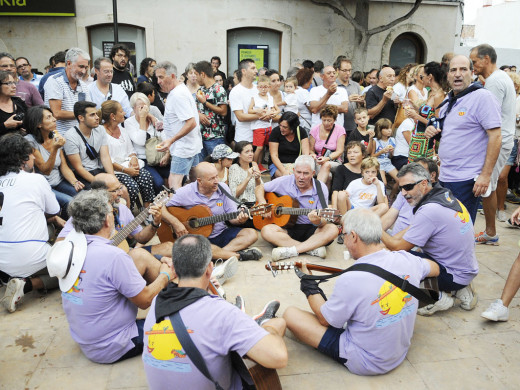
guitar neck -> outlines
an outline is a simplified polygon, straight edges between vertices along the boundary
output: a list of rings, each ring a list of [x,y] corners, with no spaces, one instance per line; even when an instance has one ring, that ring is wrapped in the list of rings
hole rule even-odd
[[[148,217],[149,213],[148,209],[145,209],[133,220],[129,223],[114,236],[112,241],[112,245],[117,246],[124,240],[125,240],[128,235]]]
[[[316,211],[316,209],[296,208],[282,207],[277,210],[278,215],[279,214],[286,215],[307,215],[312,211]]]
[[[317,271],[331,274],[343,271],[343,269],[332,267],[315,264],[308,264],[310,263],[306,264],[307,268],[312,271]],[[300,262],[294,262],[294,265],[298,267],[298,268],[302,268],[302,263]]]
[[[198,218],[194,221],[193,225],[195,225],[198,227],[215,224],[215,223],[220,222],[228,221],[237,218],[241,211],[239,210],[238,210],[234,212],[215,215],[210,216],[206,217]],[[190,221],[190,225],[191,223],[193,221]]]

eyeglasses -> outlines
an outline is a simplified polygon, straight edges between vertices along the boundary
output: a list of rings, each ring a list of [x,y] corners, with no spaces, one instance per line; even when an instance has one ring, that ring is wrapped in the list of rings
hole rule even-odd
[[[23,64],[21,64],[17,66],[17,69],[21,69],[27,66],[29,66],[29,64],[27,63]]]
[[[352,68],[348,69],[339,69],[339,71],[344,73],[351,72],[352,70]]]
[[[4,82],[0,83],[2,85],[6,85],[10,86],[12,85],[16,85],[16,82],[12,81],[8,81],[10,82]]]
[[[107,191],[113,193],[118,192],[123,190],[123,185],[121,185],[121,186],[114,190],[111,190]]]
[[[408,192],[409,191],[411,191],[417,184],[421,183],[421,182],[426,179],[423,179],[418,181],[414,183],[412,183],[406,184],[402,186],[399,186],[399,191],[402,191],[403,189]]]

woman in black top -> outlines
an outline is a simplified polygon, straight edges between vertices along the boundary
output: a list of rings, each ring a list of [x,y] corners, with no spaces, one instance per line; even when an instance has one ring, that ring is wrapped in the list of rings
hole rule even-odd
[[[10,72],[0,71],[0,136],[10,132],[14,132],[22,129],[24,116],[27,110],[27,107],[24,101],[20,98],[15,96],[16,90],[16,84],[12,75]]]
[[[347,143],[346,148],[346,156],[347,162],[338,167],[333,178],[332,187],[332,208],[338,209],[337,199],[339,191],[344,191],[350,183],[352,181],[361,177],[361,163],[366,154],[366,149],[364,143],[357,141],[352,141]]]
[[[292,112],[285,112],[280,119],[279,126],[275,127],[272,131],[269,138],[269,150],[270,154],[269,169],[272,178],[280,177],[286,175],[292,175],[293,165],[297,157],[302,154],[309,155],[309,142],[307,132],[300,127],[298,115]]]

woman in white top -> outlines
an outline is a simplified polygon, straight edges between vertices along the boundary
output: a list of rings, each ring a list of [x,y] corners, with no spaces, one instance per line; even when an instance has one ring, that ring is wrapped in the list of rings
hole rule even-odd
[[[215,147],[211,155],[206,158],[206,161],[213,163],[217,169],[218,173],[219,181],[223,183],[228,184],[228,171],[232,164],[234,159],[238,157],[238,153],[233,152],[231,148],[225,144],[220,144]]]
[[[253,155],[254,155],[252,143],[248,141],[241,141],[235,144],[235,151],[238,155],[238,161],[229,168],[229,175],[228,180],[231,194],[240,200],[251,206],[256,203],[255,188],[258,185],[262,183],[260,172],[257,163],[253,161]]]
[[[400,71],[395,84],[393,87],[393,91],[396,96],[402,104],[407,95],[408,90],[413,81],[413,75],[411,71],[414,68],[415,64],[407,64]]]
[[[144,167],[152,176],[156,193],[160,192],[162,187],[167,181],[169,174],[170,153],[168,149],[165,153],[158,166],[149,166],[146,158],[145,145],[147,140],[151,137],[159,135],[164,141],[162,129],[162,122],[150,113],[150,102],[146,95],[139,92],[135,92],[130,99],[130,103],[134,114],[125,120],[125,128],[131,140],[138,158],[145,163]]]
[[[130,208],[131,210],[138,201],[139,192],[140,192],[144,203],[144,207],[148,207],[154,197],[153,179],[150,173],[144,169],[144,162],[138,159],[137,154],[134,148],[131,140],[125,129],[119,126],[125,121],[124,112],[120,103],[116,101],[110,100],[102,103],[101,108],[98,112],[98,116],[102,120],[103,126],[106,131],[109,151],[112,160],[114,172],[121,183],[127,187],[130,197]]]
[[[312,81],[313,74],[312,70],[304,68],[299,70],[296,74],[296,78],[298,83],[298,86],[295,92],[298,98],[298,108],[300,119],[300,126],[309,134],[311,129],[312,115],[308,107],[309,103],[309,93],[308,89]]]
[[[416,110],[423,104],[425,104],[428,98],[428,92],[425,87],[424,80],[425,76],[424,71],[424,63],[413,68],[413,72],[414,82],[409,88],[408,93],[408,97]]]

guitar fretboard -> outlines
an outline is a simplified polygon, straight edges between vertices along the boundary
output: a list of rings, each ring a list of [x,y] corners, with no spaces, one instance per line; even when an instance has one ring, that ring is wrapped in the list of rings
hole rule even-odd
[[[316,211],[316,209],[295,208],[282,207],[281,207],[277,209],[277,213],[283,215],[306,215],[310,213],[312,211]]]
[[[133,220],[129,223],[115,235],[112,241],[112,245],[117,246],[124,240],[125,240],[128,235],[148,217],[149,213],[148,209],[145,209]]]
[[[199,218],[193,219],[188,222],[191,228],[196,228],[213,224],[218,222],[222,222],[234,219],[240,214],[241,210],[239,210],[234,212],[215,215]]]

